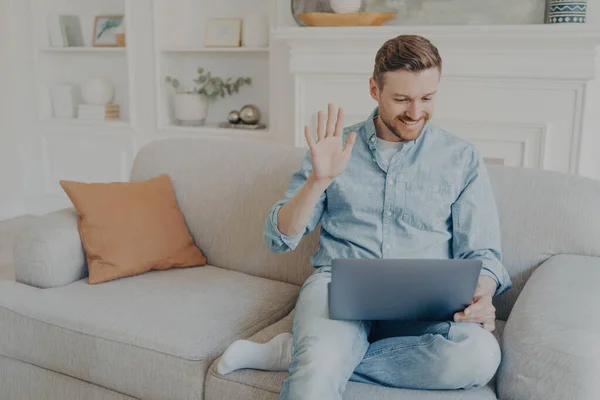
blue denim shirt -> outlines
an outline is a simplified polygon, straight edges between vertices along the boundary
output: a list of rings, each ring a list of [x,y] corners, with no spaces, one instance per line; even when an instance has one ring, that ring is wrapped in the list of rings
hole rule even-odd
[[[334,258],[384,258],[481,259],[483,264],[481,274],[494,278],[497,283],[496,296],[512,287],[511,279],[501,262],[501,246],[499,221],[495,200],[483,159],[473,145],[444,130],[427,123],[421,135],[415,140],[407,142],[386,167],[376,149],[376,134],[374,118],[378,116],[377,108],[367,120],[344,129],[344,142],[351,131],[358,133],[349,164],[344,172],[336,178],[321,196],[309,220],[305,231],[295,236],[284,235],[277,229],[279,209],[296,194],[306,181],[312,169],[310,150],[306,155],[299,170],[293,175],[283,198],[272,207],[265,225],[265,242],[271,251],[278,253],[294,250],[304,235],[312,232],[321,222],[320,246],[310,260],[314,267],[330,265]]]

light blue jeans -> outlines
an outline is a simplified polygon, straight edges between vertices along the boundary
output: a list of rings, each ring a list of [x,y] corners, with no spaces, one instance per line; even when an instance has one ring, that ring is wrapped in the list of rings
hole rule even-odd
[[[314,272],[303,285],[296,306],[293,324],[294,350],[289,369],[290,375],[283,383],[279,400],[317,399],[330,400],[340,400],[348,380],[397,388],[441,390],[448,389],[467,389],[486,385],[494,376],[501,360],[500,348],[494,336],[478,324],[448,322],[400,324],[385,326],[375,334],[385,338],[378,340],[374,336],[369,340],[373,323],[369,321],[342,321],[329,319],[327,283],[331,280],[330,267],[321,267]]]

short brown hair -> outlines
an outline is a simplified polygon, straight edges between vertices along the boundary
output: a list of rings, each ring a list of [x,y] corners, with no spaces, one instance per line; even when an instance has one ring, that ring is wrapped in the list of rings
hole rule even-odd
[[[427,39],[421,36],[415,35],[401,35],[385,42],[376,54],[373,76],[379,88],[382,88],[384,83],[384,73],[390,71],[403,70],[413,72],[418,72],[432,68],[438,68],[441,74],[442,66],[442,60],[436,47]]]

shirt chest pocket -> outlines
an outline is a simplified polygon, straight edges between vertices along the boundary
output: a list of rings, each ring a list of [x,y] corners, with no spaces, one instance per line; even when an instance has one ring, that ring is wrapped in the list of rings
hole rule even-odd
[[[399,195],[404,197],[404,209],[402,210],[400,218],[405,222],[418,229],[430,231],[447,231],[449,225],[451,214],[451,207],[455,199],[455,195],[452,185],[445,183],[441,184],[437,183],[421,182],[405,182],[397,188],[402,191]]]

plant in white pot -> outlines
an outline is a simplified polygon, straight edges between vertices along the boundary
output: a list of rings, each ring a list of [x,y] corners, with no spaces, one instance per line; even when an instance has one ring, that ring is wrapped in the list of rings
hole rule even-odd
[[[248,77],[229,78],[225,79],[214,76],[203,68],[197,68],[198,77],[194,79],[195,85],[193,89],[182,88],[178,79],[168,76],[164,79],[176,90],[173,96],[173,109],[176,121],[178,125],[187,126],[201,126],[205,124],[208,107],[210,103],[216,101],[219,97],[224,98],[224,97],[238,93],[242,86],[252,84],[252,79]]]

